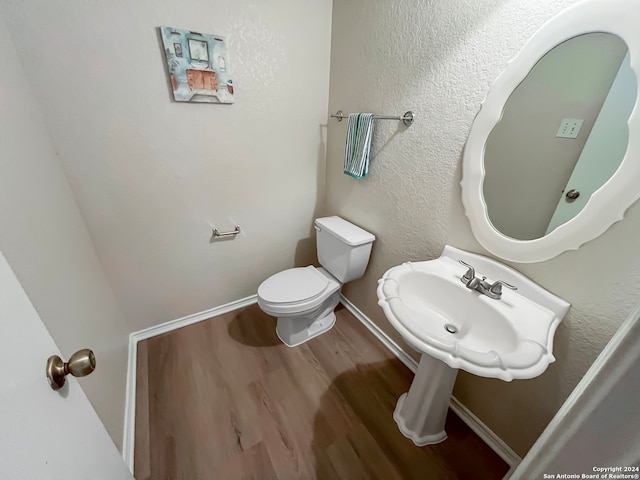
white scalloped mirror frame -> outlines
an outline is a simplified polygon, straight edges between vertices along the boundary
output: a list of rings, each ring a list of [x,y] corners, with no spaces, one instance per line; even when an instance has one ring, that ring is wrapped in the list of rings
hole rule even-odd
[[[640,85],[640,0],[586,0],[564,10],[541,27],[507,65],[504,71],[494,82],[473,123],[464,149],[461,187],[463,204],[473,232],[480,244],[493,254],[505,260],[522,263],[540,262],[554,257],[567,250],[573,250],[604,233],[613,223],[622,220],[625,210],[640,198],[640,122],[637,100],[628,122],[629,130],[629,141],[626,153],[620,165],[612,177],[592,195],[582,211],[572,219],[543,237],[531,240],[517,240],[506,236],[493,227],[489,219],[483,192],[483,185],[485,172],[483,160],[486,140],[501,117],[504,106],[514,89],[522,82],[536,62],[557,45],[576,36],[593,32],[605,32],[615,34],[625,41],[629,50],[631,67]]]

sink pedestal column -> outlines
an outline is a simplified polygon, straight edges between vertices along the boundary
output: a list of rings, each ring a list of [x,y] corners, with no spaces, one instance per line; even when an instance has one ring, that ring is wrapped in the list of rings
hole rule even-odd
[[[423,446],[444,441],[447,437],[444,428],[451,396],[458,370],[450,367],[442,361],[423,353],[418,369],[408,392],[403,394],[398,400],[393,416],[401,432],[418,446]]]

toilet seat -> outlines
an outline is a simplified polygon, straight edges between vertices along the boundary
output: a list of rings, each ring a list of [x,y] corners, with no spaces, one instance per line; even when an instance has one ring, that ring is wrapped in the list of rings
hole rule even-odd
[[[289,313],[299,313],[316,307],[332,294],[339,290],[340,286],[339,282],[323,272],[324,269],[319,269],[313,266],[288,269],[275,274],[264,281],[258,288],[258,300],[261,307],[271,312],[276,316]]]

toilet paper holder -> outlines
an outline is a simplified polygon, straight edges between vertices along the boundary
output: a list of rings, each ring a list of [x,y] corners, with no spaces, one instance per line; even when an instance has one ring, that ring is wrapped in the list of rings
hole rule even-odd
[[[234,236],[240,233],[241,230],[239,225],[235,225],[235,229],[231,231],[223,232],[219,231],[217,228],[213,227],[213,234],[214,238],[225,237]]]

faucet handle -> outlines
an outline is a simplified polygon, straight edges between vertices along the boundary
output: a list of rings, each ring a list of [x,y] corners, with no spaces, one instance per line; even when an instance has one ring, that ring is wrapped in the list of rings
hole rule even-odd
[[[490,286],[489,291],[494,294],[497,295],[501,295],[502,293],[502,286],[504,286],[508,288],[513,290],[517,290],[517,287],[500,280],[497,280]]]
[[[475,270],[473,266],[459,259],[459,263],[467,267],[468,267],[468,269],[465,274],[460,279],[464,282],[468,282],[475,278]]]

